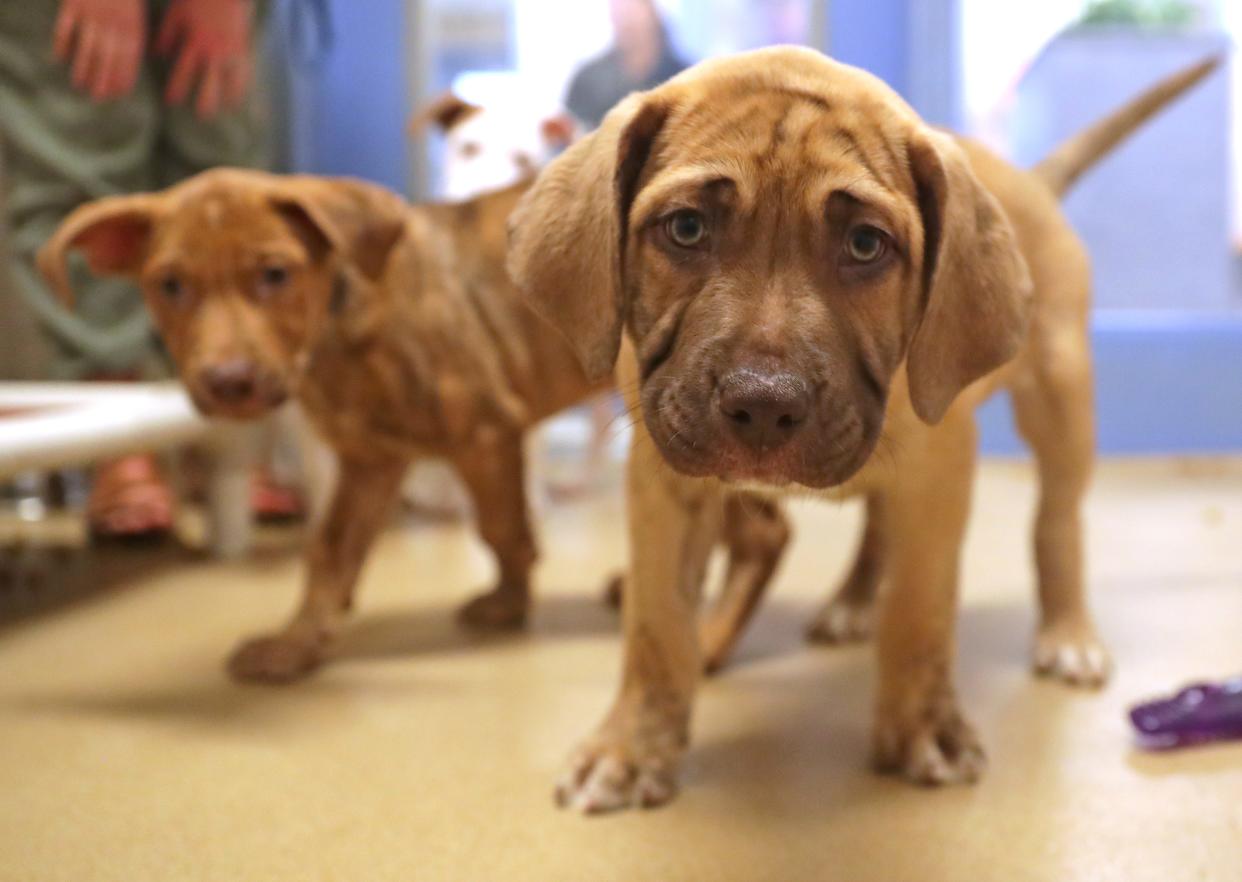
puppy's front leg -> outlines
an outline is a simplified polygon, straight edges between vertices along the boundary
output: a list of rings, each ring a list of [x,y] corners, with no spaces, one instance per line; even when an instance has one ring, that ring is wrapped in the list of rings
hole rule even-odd
[[[520,627],[525,623],[530,600],[529,573],[537,557],[537,548],[530,526],[530,513],[526,495],[522,435],[516,432],[487,430],[480,439],[454,461],[472,496],[480,534],[493,551],[498,562],[499,580],[494,589],[470,601],[457,614],[461,622],[474,627],[499,629]]]
[[[877,769],[899,773],[916,784],[933,785],[974,782],[983,770],[986,758],[971,725],[962,717],[952,679],[960,549],[969,509],[975,442],[973,421],[969,414],[951,414],[917,450],[902,456],[886,501],[892,544],[892,583],[882,597],[877,639],[880,676],[874,749]]]
[[[281,632],[245,641],[229,659],[229,671],[236,679],[276,683],[288,682],[305,676],[322,663],[344,620],[362,564],[375,536],[382,530],[398,493],[407,463],[403,460],[360,461],[342,457],[337,486],[327,515],[317,529],[309,547],[307,557],[308,570],[306,588],[300,608],[291,621]]]
[[[665,803],[675,795],[678,768],[687,743],[692,703],[701,668],[696,622],[699,595],[708,554],[719,532],[722,506],[719,491],[714,484],[675,476],[661,458],[641,425],[635,430],[628,470],[628,489],[632,568],[623,606],[625,657],[620,693],[598,730],[578,749],[557,789],[558,803],[590,814],[635,806],[652,807]]]

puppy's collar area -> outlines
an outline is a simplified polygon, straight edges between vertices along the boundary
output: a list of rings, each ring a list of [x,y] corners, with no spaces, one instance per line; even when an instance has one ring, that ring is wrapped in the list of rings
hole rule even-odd
[[[335,350],[343,346],[351,348],[369,339],[370,324],[362,319],[362,315],[357,308],[360,292],[355,280],[351,279],[348,268],[342,267],[333,275],[325,312],[310,330],[295,360],[295,379],[300,382],[327,350]]]

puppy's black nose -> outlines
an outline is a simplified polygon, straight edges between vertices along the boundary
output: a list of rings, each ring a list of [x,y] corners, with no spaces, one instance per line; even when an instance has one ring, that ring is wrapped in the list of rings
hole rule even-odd
[[[257,388],[257,367],[252,361],[242,358],[234,358],[212,365],[204,370],[202,376],[203,384],[212,397],[222,403],[242,403],[253,397]]]
[[[760,449],[775,448],[787,442],[805,421],[810,410],[811,398],[807,385],[800,377],[789,372],[739,368],[727,374],[720,383],[719,408],[733,434],[746,445]]]

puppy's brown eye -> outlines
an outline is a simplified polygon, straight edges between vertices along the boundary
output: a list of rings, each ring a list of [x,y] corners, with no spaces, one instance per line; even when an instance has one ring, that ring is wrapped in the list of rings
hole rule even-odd
[[[174,276],[168,276],[159,281],[159,289],[162,296],[166,299],[173,302],[179,301],[184,293],[184,287],[179,279]]]
[[[847,236],[846,245],[846,250],[850,259],[857,263],[865,264],[874,263],[884,255],[887,249],[887,236],[876,227],[863,225],[854,228]]]
[[[258,294],[262,297],[270,297],[280,292],[288,282],[289,272],[285,267],[274,265],[263,267],[260,273],[259,288]]]
[[[266,286],[273,287],[279,287],[284,285],[288,279],[288,272],[284,267],[274,266],[263,269],[263,282]]]
[[[707,229],[705,220],[699,212],[691,210],[680,210],[669,216],[665,223],[665,227],[668,238],[676,245],[683,248],[693,248],[702,245],[707,236]]]

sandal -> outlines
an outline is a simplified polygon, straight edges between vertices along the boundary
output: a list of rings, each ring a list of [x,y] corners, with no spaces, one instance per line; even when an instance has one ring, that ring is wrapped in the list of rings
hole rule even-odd
[[[304,504],[300,493],[296,490],[280,483],[269,469],[263,466],[257,466],[252,473],[250,489],[250,501],[252,512],[259,521],[274,522],[294,520],[301,518],[304,513]]]
[[[161,472],[154,456],[149,453],[123,457],[97,466],[87,505],[87,519],[91,535],[101,540],[143,540],[163,538],[172,530],[174,518],[173,495]]]

